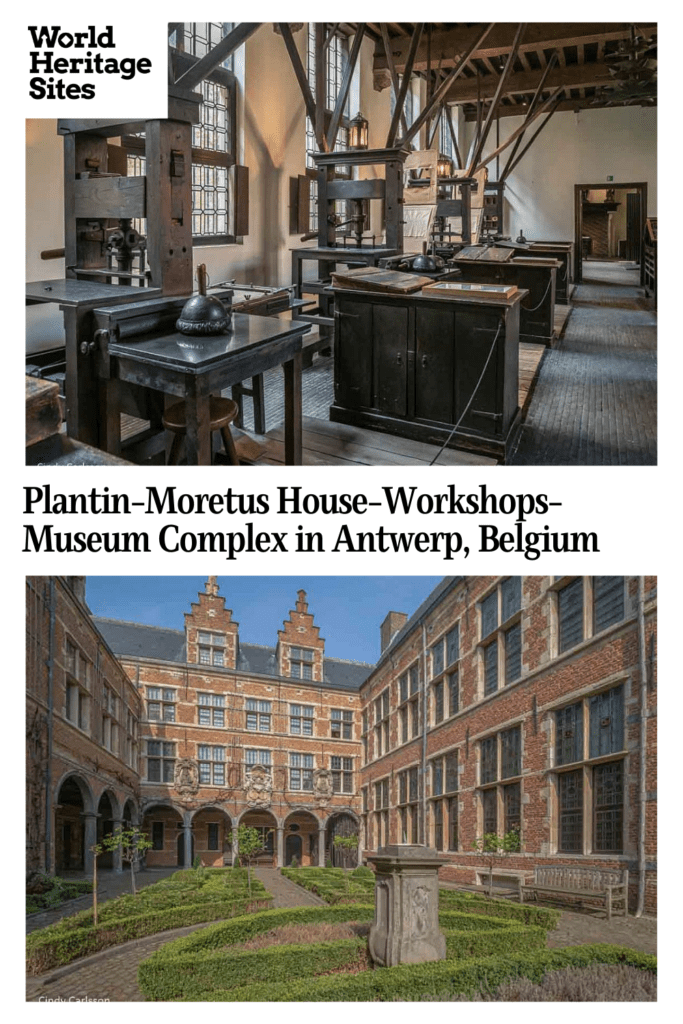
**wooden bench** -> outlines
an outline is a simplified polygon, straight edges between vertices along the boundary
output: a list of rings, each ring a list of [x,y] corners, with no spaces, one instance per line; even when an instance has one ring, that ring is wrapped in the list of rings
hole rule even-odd
[[[611,919],[612,914],[620,905],[623,915],[628,915],[628,870],[613,870],[559,865],[557,866],[535,866],[533,881],[519,881],[519,902],[523,903],[527,894],[533,894],[537,900],[540,894],[545,894],[550,898],[555,897],[570,896],[587,902],[604,901],[607,920]]]

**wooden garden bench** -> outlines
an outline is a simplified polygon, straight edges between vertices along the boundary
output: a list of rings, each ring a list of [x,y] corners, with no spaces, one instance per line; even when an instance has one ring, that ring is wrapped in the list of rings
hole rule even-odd
[[[535,866],[533,881],[520,881],[518,890],[520,903],[524,902],[526,896],[533,894],[537,900],[540,894],[545,894],[550,898],[555,897],[570,896],[592,902],[599,901],[604,902],[607,920],[620,907],[623,914],[628,915],[628,870],[609,870],[586,867],[564,866]]]

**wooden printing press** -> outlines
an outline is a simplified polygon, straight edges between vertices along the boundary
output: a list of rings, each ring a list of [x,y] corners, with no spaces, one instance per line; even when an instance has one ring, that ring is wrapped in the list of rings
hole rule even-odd
[[[65,257],[66,279],[36,281],[27,284],[26,304],[53,303],[63,312],[65,331],[64,373],[52,373],[64,383],[67,433],[72,442],[117,456],[121,450],[119,423],[121,412],[150,423],[149,429],[135,437],[127,452],[144,459],[159,442],[165,395],[180,395],[204,417],[206,386],[239,388],[249,376],[260,384],[262,414],[262,373],[276,364],[284,366],[287,398],[287,461],[300,459],[300,341],[311,325],[297,321],[267,320],[292,305],[290,291],[252,286],[223,291],[235,299],[234,332],[205,347],[206,360],[199,359],[199,345],[182,347],[170,328],[193,288],[191,169],[191,123],[196,121],[201,95],[173,86],[169,98],[169,119],[149,121],[94,120],[57,122],[64,140],[65,182],[65,249],[43,253],[44,258]],[[126,148],[109,140],[144,132],[145,175],[131,174]],[[188,425],[188,461],[210,462],[210,456],[204,423]],[[239,190],[246,187],[246,168],[235,168],[236,205],[239,210]],[[46,359],[38,359],[30,371],[39,377]],[[159,346],[161,329],[166,330],[166,355]],[[136,227],[146,217],[147,237],[138,233]],[[61,370],[55,352],[49,353],[54,369]]]

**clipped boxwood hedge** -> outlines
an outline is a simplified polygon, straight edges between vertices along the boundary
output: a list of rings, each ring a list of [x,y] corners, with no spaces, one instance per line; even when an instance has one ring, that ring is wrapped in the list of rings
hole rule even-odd
[[[551,931],[557,928],[562,913],[558,910],[526,904],[511,903],[507,900],[489,898],[478,894],[462,893],[458,891],[439,889],[439,903],[440,911],[455,910],[468,914],[479,914],[513,920],[529,925],[535,925]]]
[[[351,975],[347,974],[270,983],[258,982],[232,990],[215,990],[200,997],[194,997],[194,1001],[237,1001],[247,1002],[298,1001],[392,1001],[397,999],[412,1000],[427,996],[475,995],[484,987],[491,992],[507,981],[523,977],[539,983],[549,971],[591,966],[597,964],[623,964],[656,973],[656,957],[623,947],[605,944],[596,944],[553,950],[541,950],[460,960],[449,960],[417,965],[403,965]]]
[[[246,872],[216,869],[208,872],[182,871],[142,890],[135,895],[124,895],[104,903],[99,907],[98,926],[94,927],[92,909],[87,909],[34,932],[27,939],[27,970],[29,974],[38,974],[109,947],[137,938],[198,923],[238,916],[268,907],[273,900],[259,881],[253,881],[251,898],[247,891]]]
[[[166,945],[139,966],[138,980],[147,1000],[189,1000],[208,998],[210,992],[218,988],[223,992],[251,984],[252,979],[275,984],[288,982],[292,977],[304,978],[331,972],[355,963],[366,946],[365,938],[297,945],[272,946],[258,951],[227,951],[226,948],[285,924],[344,921],[349,920],[350,908],[337,906],[326,908],[297,908],[269,911],[209,928]],[[445,932],[447,957],[457,959],[519,950],[532,950],[544,947],[547,934],[543,928],[525,926],[512,921],[448,912],[440,916],[440,923]],[[370,921],[374,915],[374,907],[356,905],[351,912],[355,920]]]

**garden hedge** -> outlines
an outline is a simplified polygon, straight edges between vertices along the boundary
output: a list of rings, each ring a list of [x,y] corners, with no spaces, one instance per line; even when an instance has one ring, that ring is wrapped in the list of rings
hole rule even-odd
[[[349,907],[297,908],[269,911],[209,928],[168,944],[139,966],[138,982],[148,1000],[191,1000],[208,998],[210,992],[218,988],[223,992],[250,985],[254,979],[271,984],[286,983],[293,977],[309,977],[314,974],[326,974],[357,962],[366,945],[366,939],[354,939],[298,945],[294,944],[268,947],[258,951],[239,951],[226,949],[255,936],[286,924],[343,921],[349,920]],[[543,928],[523,926],[517,923],[447,912],[440,921],[445,933],[448,958],[452,959],[541,948],[545,945],[546,933]],[[371,921],[375,908],[369,906],[353,906],[353,920]]]
[[[656,957],[623,947],[603,944],[552,949],[459,960],[449,960],[417,965],[403,965],[356,974],[343,974],[270,983],[259,982],[233,990],[223,989],[193,997],[193,1001],[240,1001],[244,1002],[303,1001],[326,1001],[330,1002],[414,1000],[426,996],[447,998],[454,995],[476,995],[483,987],[488,991],[493,991],[506,981],[523,977],[539,983],[549,971],[591,966],[597,964],[623,964],[656,973]]]
[[[559,910],[524,904],[513,903],[507,900],[490,898],[475,894],[460,893],[456,891],[440,889],[439,896],[440,911],[455,910],[470,914],[482,914],[488,917],[500,917],[506,919],[515,920],[528,925],[536,925],[551,931],[557,928],[561,914]]]
[[[198,873],[190,870],[179,872],[160,882],[142,889],[136,896],[126,894],[100,905],[97,928],[93,924],[93,909],[87,909],[34,932],[27,939],[27,973],[38,974],[109,947],[134,939],[189,925],[243,915],[248,912],[263,909],[271,904],[272,899],[260,882],[254,881],[250,898],[246,885],[246,872],[218,869],[214,872]]]

